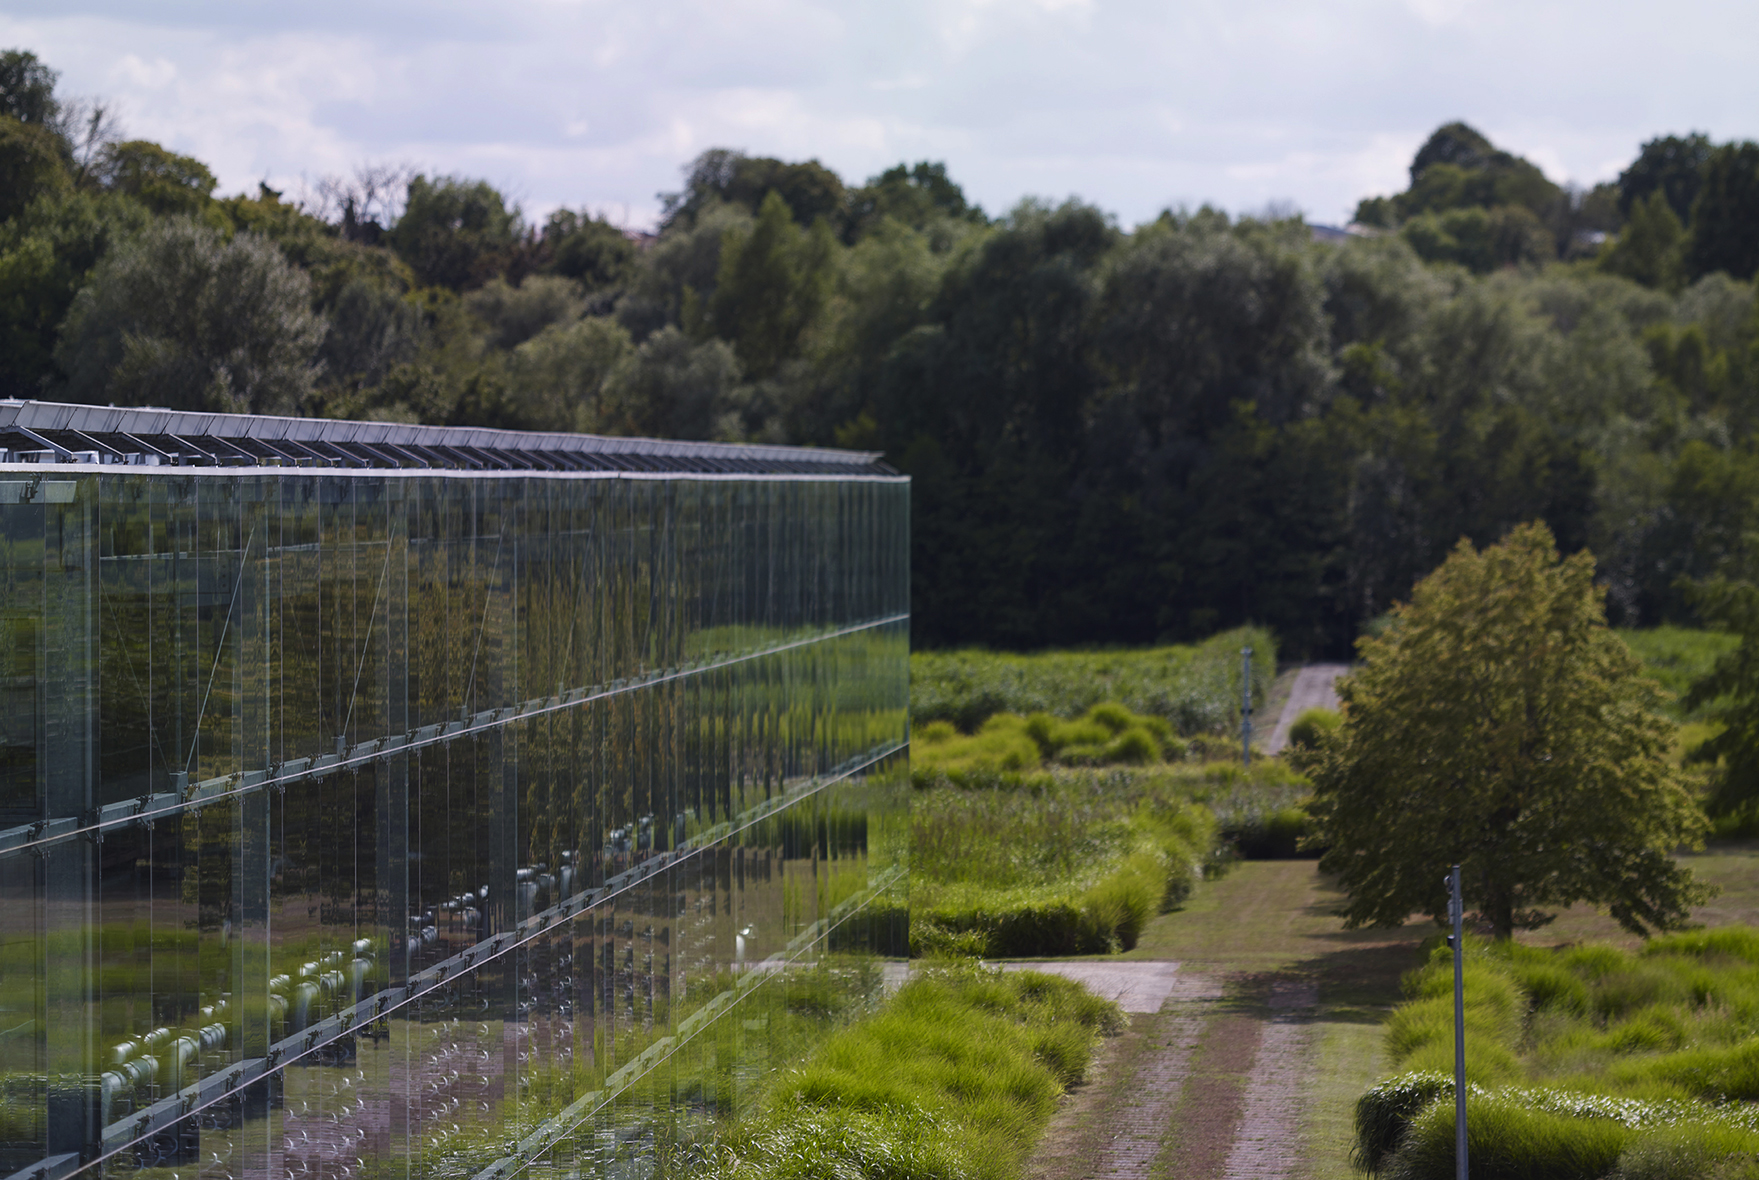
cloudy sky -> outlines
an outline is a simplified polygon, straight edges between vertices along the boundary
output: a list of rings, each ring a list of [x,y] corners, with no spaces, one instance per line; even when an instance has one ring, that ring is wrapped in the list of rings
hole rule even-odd
[[[1343,222],[1361,195],[1400,189],[1411,154],[1436,124],[1461,117],[1564,181],[1612,179],[1647,137],[1699,128],[1720,139],[1759,137],[1759,3],[1703,0],[1555,4],[1539,0],[1162,0],[961,0],[825,3],[818,0],[303,0],[0,0],[0,45],[29,48],[62,73],[62,91],[113,100],[128,131],[208,161],[229,193],[265,180],[286,189],[377,160],[491,179],[536,214],[558,205],[591,206],[626,224],[649,224],[685,162],[711,145],[794,159],[814,157],[856,182],[900,160],[937,159],[992,213],[1028,195],[1088,199],[1133,225],[1169,205],[1212,203],[1241,212],[1289,201],[1317,222]]]

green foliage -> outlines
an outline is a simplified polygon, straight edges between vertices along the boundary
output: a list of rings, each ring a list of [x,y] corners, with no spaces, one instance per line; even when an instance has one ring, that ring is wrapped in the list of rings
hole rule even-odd
[[[1107,701],[1131,713],[1161,719],[1180,735],[1221,730],[1237,725],[1241,688],[1241,647],[1254,647],[1252,697],[1261,706],[1275,671],[1276,640],[1265,629],[1247,628],[1226,632],[1195,645],[1094,651],[1048,651],[1031,654],[1005,654],[972,649],[944,652],[915,652],[912,656],[912,717],[919,723],[945,720],[970,733],[996,713],[1047,714],[1054,718],[1072,719]]]
[[[959,784],[1037,769],[1047,760],[1070,766],[1143,765],[1184,756],[1188,747],[1162,718],[1138,715],[1113,702],[1093,706],[1078,719],[1063,722],[1047,712],[1025,717],[1007,713],[990,716],[972,736],[960,735],[948,721],[933,721],[922,727],[912,742],[913,775],[921,782],[945,779]]]
[[[1654,192],[1660,192],[1679,221],[1683,223],[1688,221],[1702,182],[1703,168],[1713,149],[1711,141],[1703,133],[1658,137],[1643,144],[1637,158],[1617,179],[1619,211],[1627,216],[1637,204]]]
[[[1233,766],[1060,771],[1013,778],[1006,788],[938,786],[916,792],[912,817],[912,946],[917,954],[1036,955],[1100,953],[1133,946],[1148,918],[1182,905],[1208,866],[1220,867],[1217,813],[1236,824],[1249,812],[1284,797],[1287,771],[1269,762],[1245,778]]]
[[[575,321],[552,324],[513,350],[507,370],[520,418],[531,429],[609,433],[624,425],[616,399],[615,383],[636,354],[626,329],[609,317],[589,317]]]
[[[845,192],[841,179],[816,160],[793,164],[767,157],[753,157],[727,149],[709,149],[685,168],[686,183],[684,191],[662,196],[664,225],[691,226],[704,211],[720,203],[735,204],[755,213],[771,193],[777,195],[797,223],[806,227],[821,219],[840,222],[844,216]]]
[[[1291,746],[1313,749],[1317,749],[1323,737],[1338,730],[1342,724],[1342,716],[1335,710],[1322,707],[1306,709],[1296,717],[1289,730],[1288,739]]]
[[[1473,1157],[1498,1175],[1655,1176],[1720,1174],[1751,1150],[1759,1127],[1759,930],[1747,927],[1689,931],[1650,940],[1636,953],[1601,944],[1546,949],[1468,938],[1466,987]],[[1364,1169],[1391,1176],[1446,1176],[1451,1166],[1451,1065],[1452,951],[1438,945],[1425,966],[1406,979],[1409,998],[1387,1022],[1388,1047],[1396,1067],[1408,1071],[1369,1090],[1357,1107],[1357,1161]]]
[[[1461,265],[1479,274],[1501,267],[1547,261],[1568,245],[1581,224],[1597,216],[1584,201],[1574,200],[1527,160],[1495,147],[1484,135],[1462,122],[1440,126],[1413,157],[1410,188],[1391,197],[1367,198],[1359,205],[1355,219],[1367,225],[1401,229],[1402,235],[1425,260]]]
[[[674,327],[668,327],[648,337],[617,371],[617,378],[601,406],[595,428],[602,433],[692,439],[721,437],[734,428],[728,421],[732,395],[741,370],[733,349],[721,339],[694,341]]]
[[[928,776],[944,775],[956,781],[974,774],[1017,772],[1038,768],[1042,762],[1042,750],[1025,727],[1025,719],[1011,714],[999,714],[987,720],[976,733],[967,737],[959,734],[949,721],[931,721],[912,736],[912,755],[915,773]]]
[[[514,349],[552,325],[566,325],[581,317],[586,307],[586,300],[578,285],[568,278],[538,275],[529,277],[516,287],[498,276],[465,296],[464,305],[487,328],[489,347],[505,350]]]
[[[1630,1130],[1614,1119],[1559,1114],[1533,1106],[1519,1097],[1467,1095],[1468,1154],[1473,1175],[1491,1180],[1598,1180],[1612,1169],[1632,1137]],[[1400,1180],[1443,1180],[1455,1174],[1454,1111],[1450,1101],[1432,1103],[1411,1124],[1384,1175]]]
[[[1722,270],[1740,281],[1752,280],[1759,269],[1759,142],[1728,143],[1714,149],[1704,163],[1701,186],[1692,208],[1692,233],[1687,262],[1694,277]]]
[[[1223,833],[1241,857],[1250,860],[1292,859],[1320,855],[1321,849],[1312,845],[1316,833],[1311,817],[1305,807],[1296,805],[1279,807],[1248,816],[1226,826]]]
[[[1061,1092],[1083,1080],[1099,1036],[1120,1031],[1125,1019],[1117,1007],[1058,977],[1035,973],[944,966],[920,972],[879,1010],[833,1036],[799,1068],[780,1076],[771,1089],[762,1113],[661,1159],[662,1174],[717,1178],[797,1177],[803,1180],[1010,1180],[1020,1173]]]
[[[1652,141],[1618,185],[1568,193],[1466,125],[1443,126],[1417,154],[1407,192],[1366,201],[1360,216],[1400,232],[1330,245],[1295,220],[1237,219],[1205,207],[1126,228],[1092,205],[1027,200],[993,222],[970,203],[944,163],[899,164],[852,188],[817,161],[793,162],[713,148],[691,163],[656,236],[636,235],[569,208],[532,227],[490,183],[374,167],[317,185],[322,205],[301,206],[268,189],[216,198],[207,165],[143,140],[116,142],[101,107],[55,97],[53,69],[13,50],[0,63],[0,150],[24,157],[1,169],[0,272],[0,392],[13,396],[95,396],[55,359],[73,296],[125,226],[174,214],[270,241],[305,277],[325,330],[319,372],[292,412],[409,421],[834,445],[877,451],[913,478],[912,631],[918,648],[1167,645],[1253,622],[1275,631],[1285,652],[1336,657],[1462,537],[1487,545],[1522,521],[1545,519],[1567,550],[1593,547],[1614,619],[1626,625],[1697,621],[1679,582],[1725,572],[1759,531],[1759,500],[1744,494],[1759,420],[1759,325],[1741,253],[1747,148],[1690,137]],[[1210,724],[1116,696],[1191,733]],[[1592,243],[1621,226],[1621,201],[1632,222],[1596,263]],[[139,382],[107,389],[104,400],[149,396]],[[1677,238],[1653,193],[1693,229]]]
[[[1430,262],[1454,263],[1481,274],[1506,266],[1539,264],[1555,256],[1551,234],[1532,210],[1520,205],[1503,205],[1489,210],[1471,205],[1418,214],[1402,226],[1401,234],[1419,256]]]
[[[1617,239],[1609,244],[1598,260],[1603,268],[1649,287],[1676,290],[1683,283],[1686,236],[1683,224],[1670,205],[1665,192],[1658,188],[1632,206],[1629,221]]]
[[[636,248],[623,231],[601,219],[564,209],[551,213],[542,231],[541,246],[549,255],[543,267],[550,272],[574,280],[589,290],[615,287],[627,281],[636,269]]]
[[[865,186],[849,195],[849,214],[852,231],[857,235],[875,232],[886,218],[922,231],[944,221],[960,221],[981,225],[987,220],[979,207],[968,203],[961,187],[950,179],[944,163],[921,161],[911,167],[899,164],[868,180]]]
[[[409,182],[405,210],[387,237],[398,256],[410,266],[421,283],[459,290],[480,285],[505,268],[522,233],[518,208],[508,209],[501,194],[486,182],[418,175]]]
[[[1619,629],[1617,633],[1634,655],[1642,661],[1646,672],[1675,698],[1663,706],[1681,720],[1700,715],[1703,706],[1687,714],[1680,703],[1693,683],[1707,674],[1720,658],[1732,652],[1739,644],[1739,638],[1723,632],[1670,626],[1647,629]]]
[[[326,380],[333,383],[346,382],[367,386],[382,383],[394,366],[413,360],[425,342],[425,327],[419,307],[395,291],[356,277],[343,286],[333,302],[331,321],[318,354]]]
[[[39,124],[24,122],[12,117],[0,115],[0,223],[16,218],[36,199],[61,193],[70,185],[58,138],[48,129]]]
[[[1711,813],[1724,816],[1751,810],[1759,799],[1759,588],[1750,582],[1716,578],[1699,585],[1697,596],[1703,615],[1720,623],[1738,639],[1738,645],[1718,656],[1713,667],[1693,682],[1683,701],[1684,708],[1700,713],[1717,728],[1689,754],[1693,760],[1712,764],[1715,784],[1711,805]]]
[[[757,378],[772,375],[784,359],[796,354],[801,338],[824,301],[835,244],[827,224],[820,222],[804,234],[793,224],[788,204],[773,189],[764,199],[750,233],[730,228],[721,248],[719,273],[706,326],[733,344],[746,371]]]
[[[1466,896],[1501,938],[1548,920],[1541,907],[1587,900],[1606,905],[1615,919],[1634,932],[1677,926],[1706,891],[1670,855],[1680,843],[1701,838],[1704,821],[1671,762],[1674,723],[1659,712],[1662,694],[1621,641],[1607,629],[1588,554],[1560,561],[1551,534],[1542,526],[1524,526],[1482,553],[1463,542],[1446,564],[1419,585],[1384,637],[1361,641],[1362,669],[1339,683],[1345,724],[1300,761],[1314,780],[1314,813],[1330,848],[1321,866],[1336,873],[1349,898],[1347,924],[1400,923],[1415,909],[1443,916],[1446,901],[1436,864],[1460,863]],[[1559,859],[1559,847],[1593,847],[1592,857]]]
[[[53,92],[59,75],[39,60],[34,53],[15,49],[0,51],[0,115],[28,124],[49,125],[55,121],[59,106]]]
[[[315,373],[312,362],[324,329],[309,307],[309,282],[271,243],[244,233],[226,242],[219,234],[185,218],[153,222],[140,236],[111,251],[95,269],[70,310],[55,356],[69,376],[66,394],[75,400],[256,413],[287,413],[296,409],[310,393]]]
[[[23,214],[0,227],[0,392],[9,397],[42,397],[62,375],[53,357],[67,312],[92,269],[114,242],[137,234],[145,224],[145,213],[138,205],[117,198],[75,193],[62,198],[38,198]]]
[[[107,188],[136,200],[157,216],[198,216],[206,209],[217,181],[207,166],[194,158],[176,154],[151,141],[135,140],[110,145],[104,149],[99,162],[98,175]]]

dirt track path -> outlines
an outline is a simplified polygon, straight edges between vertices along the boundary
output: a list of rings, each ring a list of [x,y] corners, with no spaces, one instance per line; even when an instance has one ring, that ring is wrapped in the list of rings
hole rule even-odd
[[[1265,753],[1278,754],[1288,745],[1290,727],[1301,713],[1311,708],[1337,709],[1338,703],[1334,681],[1349,672],[1349,664],[1311,664],[1301,667],[1297,672],[1288,697],[1281,708],[1278,720],[1264,746]]]
[[[1069,1096],[1053,1121],[1033,1165],[1032,1180],[1218,1180],[1340,1180],[1353,1175],[1347,1161],[1354,1099],[1375,1079],[1379,1063],[1379,1019],[1397,996],[1398,975],[1409,965],[1423,929],[1345,933],[1327,911],[1335,902],[1311,861],[1249,862],[1203,889],[1187,910],[1156,919],[1132,954],[1112,961],[1022,964],[1079,978],[1100,993],[1118,997],[1131,1014],[1130,1030],[1107,1044],[1088,1081]]]

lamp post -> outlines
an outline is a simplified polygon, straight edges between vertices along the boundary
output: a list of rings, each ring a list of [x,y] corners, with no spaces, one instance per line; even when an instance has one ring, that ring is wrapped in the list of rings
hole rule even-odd
[[[1456,1180],[1468,1180],[1468,1150],[1467,1146],[1465,1052],[1463,1009],[1463,907],[1460,866],[1455,864],[1447,878],[1449,893],[1449,912],[1452,928],[1448,941],[1453,950],[1455,1059],[1454,1078],[1456,1117]]]
[[[1251,681],[1251,658],[1254,650],[1249,646],[1242,648],[1243,666],[1242,716],[1242,760],[1244,768],[1250,766],[1250,744],[1252,728],[1251,717],[1252,700]]]

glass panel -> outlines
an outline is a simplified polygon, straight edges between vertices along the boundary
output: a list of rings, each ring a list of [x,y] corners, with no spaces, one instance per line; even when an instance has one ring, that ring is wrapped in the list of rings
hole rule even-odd
[[[169,1167],[204,1176],[601,1172],[694,1120],[736,1113],[783,1064],[881,985],[874,961],[906,947],[908,483],[879,477],[652,478],[347,470],[164,469],[76,476],[0,471],[0,1174],[93,1175]]]

